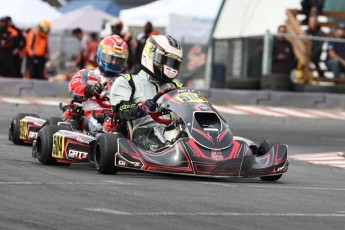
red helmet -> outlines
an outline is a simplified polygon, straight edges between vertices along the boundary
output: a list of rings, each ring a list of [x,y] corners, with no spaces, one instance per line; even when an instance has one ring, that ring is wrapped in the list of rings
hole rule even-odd
[[[126,64],[128,57],[128,47],[126,43],[120,36],[116,35],[112,35],[110,36],[106,36],[100,43],[98,47],[97,54],[97,63],[100,70],[105,76],[110,77],[114,77],[121,73],[125,70]]]

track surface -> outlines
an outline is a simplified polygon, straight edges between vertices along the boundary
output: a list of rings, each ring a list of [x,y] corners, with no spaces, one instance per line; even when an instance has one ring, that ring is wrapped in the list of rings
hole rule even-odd
[[[68,167],[44,166],[31,157],[31,148],[27,146],[15,146],[7,140],[7,130],[11,117],[18,112],[34,112],[43,117],[61,115],[57,108],[51,106],[0,104],[1,115],[0,120],[0,229],[211,229],[345,229],[345,169],[312,165],[303,162],[292,160],[287,174],[282,177],[280,181],[271,183],[263,182],[258,179],[237,179],[217,180],[128,172],[121,172],[113,176],[99,175],[91,164],[72,165]],[[234,116],[224,115],[230,124],[234,134],[246,137],[258,142],[264,139],[276,139],[289,145],[289,154],[345,151],[345,122],[340,120],[321,120],[297,118],[281,118],[250,116]]]

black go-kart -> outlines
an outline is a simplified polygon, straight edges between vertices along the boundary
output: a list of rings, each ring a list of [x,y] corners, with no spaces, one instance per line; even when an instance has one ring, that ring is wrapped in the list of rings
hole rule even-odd
[[[83,119],[84,111],[79,101],[73,100],[68,104],[64,105],[60,102],[59,107],[63,113],[61,117],[50,117],[46,119],[39,118],[39,115],[32,113],[19,113],[14,116],[11,121],[9,128],[8,137],[9,141],[11,141],[15,144],[19,145],[24,144],[32,144],[36,140],[38,132],[46,125],[56,125],[60,122],[66,122],[71,123],[75,129],[83,130]]]
[[[107,133],[101,132],[94,136],[86,135],[69,128],[53,125],[48,125],[42,128],[38,134],[35,149],[38,160],[43,164],[64,164],[93,161],[98,172],[102,174],[115,174],[120,168],[153,172],[208,177],[259,177],[265,181],[275,181],[280,179],[283,173],[287,172],[289,163],[287,157],[287,146],[272,140],[266,140],[259,144],[245,138],[234,136],[226,122],[200,92],[184,88],[162,90],[152,99],[160,104],[159,108],[154,112],[149,113],[153,120],[166,126],[164,134],[166,140],[170,143],[162,148],[154,151],[150,151],[139,148],[130,138],[132,131],[130,126]],[[128,135],[123,134],[122,130],[128,130]],[[112,115],[112,121],[115,122],[116,115]],[[117,128],[117,123],[113,125]]]

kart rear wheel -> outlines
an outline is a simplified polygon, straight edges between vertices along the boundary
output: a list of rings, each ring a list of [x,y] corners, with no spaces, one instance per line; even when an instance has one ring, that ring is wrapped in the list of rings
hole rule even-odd
[[[39,117],[37,114],[29,113],[19,113],[14,117],[12,119],[11,124],[9,128],[9,140],[13,142],[14,144],[19,145],[24,144],[23,140],[21,139],[20,138],[20,120],[24,118],[26,116],[30,116],[38,118]]]
[[[53,135],[60,130],[66,130],[67,128],[55,125],[45,125],[38,133],[35,147],[36,149],[36,155],[38,160],[44,165],[48,165],[57,164],[57,163],[56,159],[52,157],[53,139]],[[67,163],[63,163],[63,165],[70,165]]]
[[[273,146],[281,144],[278,141],[274,140],[264,140],[259,144],[258,151],[258,155],[263,155],[267,153]],[[263,181],[275,181],[279,180],[282,176],[282,174],[278,175],[268,176],[261,177],[259,178]]]
[[[118,150],[117,141],[118,138],[122,138],[123,136],[121,135],[109,133],[102,133],[97,139],[94,152],[94,163],[97,170],[100,174],[116,174],[117,170],[117,168],[115,165],[115,154]]]
[[[58,122],[62,122],[63,120],[59,117],[49,117],[46,121],[46,125],[58,125]]]

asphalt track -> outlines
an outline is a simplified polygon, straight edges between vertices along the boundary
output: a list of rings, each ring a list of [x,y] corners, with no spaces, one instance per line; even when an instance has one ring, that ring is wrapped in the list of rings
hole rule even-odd
[[[11,117],[18,112],[34,112],[46,117],[60,114],[57,108],[51,106],[0,104],[0,229],[211,229],[345,229],[345,169],[313,165],[291,159],[290,170],[277,182],[263,182],[258,179],[206,179],[143,173],[123,172],[111,176],[98,174],[91,164],[72,165],[68,167],[44,166],[31,157],[31,148],[27,146],[16,146],[8,141],[7,130]],[[344,151],[345,122],[340,120],[292,118],[277,118],[269,117],[224,115],[230,124],[234,134],[252,139],[257,142],[266,139],[276,139],[289,145],[289,154]]]

